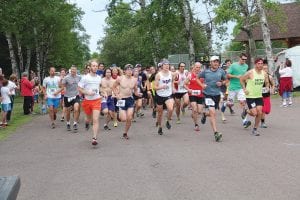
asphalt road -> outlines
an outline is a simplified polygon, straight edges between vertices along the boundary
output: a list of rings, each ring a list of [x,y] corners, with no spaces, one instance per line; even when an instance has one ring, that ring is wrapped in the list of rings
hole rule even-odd
[[[227,123],[223,125],[219,115],[218,120],[218,128],[223,134],[223,141],[219,143],[215,142],[209,123],[200,126],[200,132],[194,132],[189,110],[182,119],[182,124],[176,124],[173,119],[171,131],[164,129],[164,135],[158,135],[149,109],[145,113],[145,117],[134,122],[129,134],[131,138],[127,141],[120,138],[122,134],[123,124],[109,131],[103,131],[103,119],[101,119],[100,143],[97,148],[91,147],[91,132],[85,132],[82,122],[78,133],[68,133],[63,122],[57,122],[57,129],[50,129],[47,115],[37,117],[31,122],[21,127],[6,140],[0,142],[0,176],[17,175],[21,176],[21,188],[18,196],[18,200],[90,200],[94,199],[113,200],[235,200],[300,200],[300,122],[299,118],[300,108],[300,98],[297,98],[292,107],[284,108],[279,107],[279,98],[273,101],[272,114],[267,118],[268,129],[259,129],[261,136],[257,137],[250,135],[251,129],[245,129],[241,126],[240,111],[236,108],[237,115],[227,114]]]

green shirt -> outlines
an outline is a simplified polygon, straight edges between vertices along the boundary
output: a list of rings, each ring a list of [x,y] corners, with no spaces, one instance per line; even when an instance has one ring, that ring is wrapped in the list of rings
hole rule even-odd
[[[240,76],[244,75],[247,71],[248,69],[248,65],[246,64],[233,63],[234,64],[231,64],[229,68],[227,73],[236,76]],[[238,78],[230,78],[229,91],[234,91],[242,89],[242,87],[240,83],[240,79]]]
[[[246,96],[246,98],[261,98],[262,96],[262,90],[265,79],[265,74],[262,70],[260,74],[258,73],[253,69],[253,79],[248,79],[247,81],[246,88],[249,93]]]

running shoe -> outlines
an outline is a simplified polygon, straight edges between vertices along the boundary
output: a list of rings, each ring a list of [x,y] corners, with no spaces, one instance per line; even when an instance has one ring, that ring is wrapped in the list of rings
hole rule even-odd
[[[267,127],[266,123],[262,122],[264,123],[261,123],[261,128],[267,128]]]
[[[89,123],[85,123],[85,127],[86,131],[88,131],[90,127],[90,124]]]
[[[71,131],[71,127],[70,124],[67,124],[67,131]]]
[[[181,111],[183,116],[185,115],[185,108],[183,107],[181,107]]]
[[[244,109],[242,113],[241,114],[241,118],[244,119],[246,118],[247,113],[247,109]]]
[[[159,127],[158,132],[159,135],[163,135],[162,127]]]
[[[176,124],[181,124],[181,123],[180,119],[177,119]]]
[[[77,132],[78,128],[78,125],[77,124],[73,124],[73,131],[76,132]]]
[[[207,117],[205,113],[203,113],[201,119],[201,123],[204,124],[206,123],[206,117]]]
[[[260,136],[260,135],[256,129],[253,129],[252,131],[252,135],[255,136]]]
[[[153,118],[156,118],[156,111],[153,110],[152,115]]]
[[[55,128],[55,124],[53,122],[51,125],[52,130],[53,129]]]
[[[214,134],[215,140],[216,142],[220,142],[222,137],[222,133],[218,132],[215,132]]]
[[[94,146],[98,144],[97,139],[98,138],[92,138],[92,145],[94,145]]]
[[[127,134],[128,133],[123,133],[123,139],[124,139],[128,140],[129,138]]]
[[[223,123],[227,121],[226,120],[225,116],[222,116],[222,121]]]
[[[104,125],[104,130],[112,130],[107,126],[109,125]]]
[[[243,124],[244,129],[245,128],[247,128],[251,125],[251,121],[245,121]]]
[[[60,120],[62,123],[64,121],[64,117],[63,116]]]
[[[197,124],[196,123],[194,130],[196,131],[200,131],[199,125]]]
[[[118,125],[117,121],[115,121],[113,125],[115,127],[119,126]]]
[[[235,111],[230,107],[229,107],[231,115],[234,115],[235,113]]]
[[[167,119],[166,124],[167,129],[171,129],[171,125]]]

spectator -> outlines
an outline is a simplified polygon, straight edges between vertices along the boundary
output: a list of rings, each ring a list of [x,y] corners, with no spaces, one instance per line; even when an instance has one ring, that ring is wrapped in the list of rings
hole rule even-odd
[[[11,103],[11,110],[7,112],[7,114],[6,119],[8,123],[11,119],[11,114],[13,110],[14,100],[16,93],[16,89],[18,89],[19,88],[17,84],[17,76],[14,74],[12,74],[9,79],[7,87],[8,87],[11,93],[10,97]]]
[[[7,112],[11,110],[11,102],[10,97],[11,93],[9,88],[7,87],[8,85],[8,80],[4,79],[3,78],[1,90],[1,99],[2,115],[2,120],[1,127],[4,128],[7,126],[7,119],[6,121]]]
[[[21,81],[20,87],[21,85],[21,96],[25,97],[24,98],[23,108],[24,114],[25,115],[27,115],[31,113],[33,97],[33,93],[32,90],[34,86],[34,82],[28,80],[28,73],[23,71]]]
[[[285,65],[281,65],[279,71],[280,76],[280,80],[279,93],[281,97],[282,95],[282,106],[286,108],[287,104],[290,106],[292,105],[292,95],[291,97],[293,87],[293,83],[292,74],[293,76],[291,65],[292,67],[292,63],[288,58],[285,63]],[[288,100],[288,104],[287,102]]]

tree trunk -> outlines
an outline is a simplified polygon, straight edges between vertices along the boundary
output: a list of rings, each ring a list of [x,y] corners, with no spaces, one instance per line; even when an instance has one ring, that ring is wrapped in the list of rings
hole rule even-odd
[[[17,46],[18,53],[19,63],[19,68],[21,72],[25,71],[24,68],[24,62],[23,58],[22,47],[20,39],[17,37],[16,36]]]
[[[26,53],[27,51],[26,56],[27,56],[26,61],[25,69],[24,70],[28,72],[29,72],[30,68],[31,58],[31,50],[29,46],[26,47]]]
[[[190,65],[194,64],[195,60],[195,53],[193,37],[193,28],[192,24],[193,22],[190,5],[188,0],[183,0],[182,8],[183,12],[184,20],[185,29],[188,41],[189,51]]]
[[[35,40],[36,61],[36,65],[37,75],[41,81],[43,78],[41,72],[41,62],[40,55],[41,55],[39,42],[38,41],[37,31],[35,27],[33,31],[34,32]]]
[[[248,55],[250,59],[249,60],[250,62],[248,64],[250,68],[253,68],[253,66],[256,56],[256,46],[255,41],[253,37],[253,34],[251,30],[245,30],[247,31],[243,30],[247,33],[248,37],[249,49],[249,55]]]
[[[17,62],[14,50],[12,41],[12,37],[11,33],[7,32],[4,34],[6,34],[6,38],[8,43],[10,58],[12,67],[12,73],[17,74],[18,77],[20,77],[20,74],[17,66]]]
[[[261,0],[256,0],[256,5],[258,10],[261,26],[263,35],[263,39],[265,47],[265,50],[268,62],[269,72],[272,73],[275,71],[274,59],[273,58],[272,48],[270,36],[270,31],[267,20],[264,8],[263,7]]]

